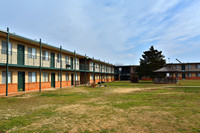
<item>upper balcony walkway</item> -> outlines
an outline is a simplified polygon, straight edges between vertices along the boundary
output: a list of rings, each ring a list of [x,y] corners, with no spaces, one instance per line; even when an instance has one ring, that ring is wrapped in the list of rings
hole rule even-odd
[[[101,67],[100,65],[96,66],[91,66],[86,64],[82,64],[74,61],[72,63],[70,60],[66,61],[65,59],[58,60],[49,58],[45,58],[41,57],[41,68],[44,69],[56,69],[58,70],[62,68],[64,70],[75,71],[86,72],[103,73],[110,74],[114,74],[114,68],[110,67]],[[8,54],[9,58],[8,62],[9,66],[26,67],[39,68],[40,66],[40,56],[25,54],[20,55],[19,53],[15,52],[11,52]],[[7,61],[7,52],[0,49],[0,64],[2,65],[6,65]]]

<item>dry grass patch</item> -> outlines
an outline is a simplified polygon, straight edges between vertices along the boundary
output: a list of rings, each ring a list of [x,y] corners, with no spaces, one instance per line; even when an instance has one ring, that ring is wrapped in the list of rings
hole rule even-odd
[[[150,88],[116,88],[111,91],[111,93],[130,93],[138,91],[147,91],[160,89],[160,87],[154,87],[156,88],[152,87]]]
[[[79,87],[73,88],[75,87],[69,87],[71,88],[67,88],[65,89],[69,92],[76,92],[85,93],[89,93],[89,91],[85,89],[83,88],[85,87]]]
[[[137,87],[128,87],[128,83],[124,83],[119,87],[114,86],[114,88],[111,83],[108,87],[102,88],[79,87],[62,89],[49,92],[35,93],[19,96],[20,97],[4,98],[0,99],[0,123],[0,129],[5,132],[56,132],[83,133],[98,132],[102,133],[113,132],[119,133],[158,132],[200,132],[199,125],[200,113],[200,109],[198,106],[200,102],[200,90],[197,88],[164,88],[161,86],[150,86],[146,83],[141,84],[144,88],[137,84]],[[116,85],[121,85],[118,81]],[[130,83],[133,86],[135,85]]]

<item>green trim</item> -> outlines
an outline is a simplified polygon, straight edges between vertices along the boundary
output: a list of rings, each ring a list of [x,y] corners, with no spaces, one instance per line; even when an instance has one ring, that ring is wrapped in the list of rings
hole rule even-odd
[[[9,67],[15,67],[28,68],[32,68],[39,69],[40,67],[38,66],[34,66],[24,65],[10,64],[9,63]],[[56,68],[46,67],[41,67],[42,68],[40,69],[53,70],[60,70],[60,68]],[[93,73],[93,71],[90,71],[86,70],[88,71],[82,70],[76,70],[78,72],[82,72]],[[73,71],[71,72],[76,71],[73,69],[61,69],[64,71]],[[109,74],[113,74],[113,75],[116,73],[112,73],[98,72],[94,72],[94,73]],[[6,66],[6,63],[0,63],[0,66]]]

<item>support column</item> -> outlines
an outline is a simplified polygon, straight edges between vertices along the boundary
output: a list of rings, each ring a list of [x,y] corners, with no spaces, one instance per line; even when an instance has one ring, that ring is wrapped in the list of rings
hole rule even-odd
[[[62,87],[62,46],[60,46],[60,90]]]
[[[41,56],[41,51],[42,47],[41,38],[39,43],[40,45],[40,68],[39,66],[40,72],[39,85],[39,90],[41,93],[41,59],[42,61]]]
[[[112,66],[110,67],[111,71],[110,74],[111,72],[111,83],[112,81]]]
[[[9,28],[7,28],[7,53],[6,51],[7,55],[6,68],[6,96],[8,96],[8,71],[9,67],[8,69],[9,63]]]
[[[86,85],[87,79],[86,72],[87,68],[87,64],[86,59],[87,61],[86,53],[85,55],[85,87]]]
[[[75,87],[76,85],[76,52],[74,50],[74,63],[75,61],[74,65],[75,63],[74,71],[75,81],[74,79],[75,83]]]
[[[95,76],[94,71],[95,73],[95,68],[94,57],[93,58],[93,81],[95,84]]]
[[[101,83],[102,81],[102,63],[101,65]]]
[[[100,58],[99,61],[99,82],[102,82],[100,81],[101,77],[100,70],[101,72],[100,67]]]

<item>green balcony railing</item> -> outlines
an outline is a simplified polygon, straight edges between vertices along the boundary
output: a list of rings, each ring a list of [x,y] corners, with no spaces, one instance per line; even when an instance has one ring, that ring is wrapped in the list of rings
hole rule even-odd
[[[52,65],[51,60],[48,56],[48,58],[43,58],[42,56],[41,65],[42,67],[53,68],[59,68],[61,67],[60,65],[62,64],[62,68],[65,69],[70,69],[74,70],[75,68],[75,63],[76,65],[76,70],[81,70],[93,72],[108,73],[113,73],[114,75],[114,69],[110,68],[102,67],[98,65],[92,66],[94,65],[88,65],[82,64],[78,62],[73,62],[73,69],[70,60],[66,61],[64,58],[62,61],[62,63],[60,61],[54,60],[54,65]],[[9,52],[9,64],[23,65],[28,66],[35,66],[39,67],[40,65],[40,57],[37,53],[37,55],[25,54],[20,59],[18,56],[17,52],[15,52],[11,51],[13,52]],[[7,57],[6,50],[1,50],[0,48],[0,63],[5,63],[6,65]],[[20,64],[18,63],[21,62]]]
[[[9,52],[9,58],[8,63],[11,64],[17,64],[17,52]],[[1,53],[0,51],[0,63],[7,63],[7,50],[4,50],[0,49]]]

